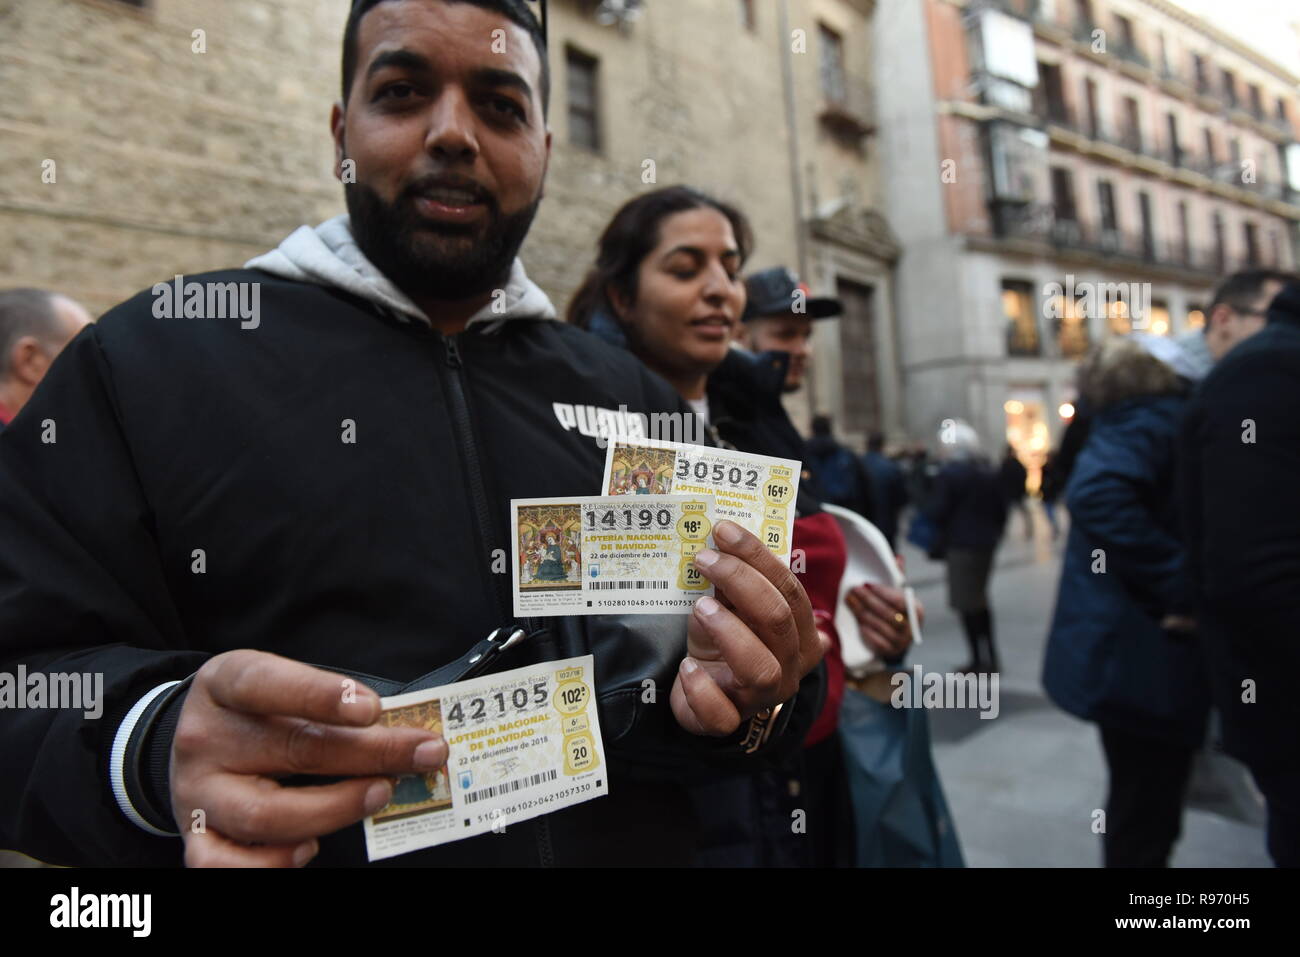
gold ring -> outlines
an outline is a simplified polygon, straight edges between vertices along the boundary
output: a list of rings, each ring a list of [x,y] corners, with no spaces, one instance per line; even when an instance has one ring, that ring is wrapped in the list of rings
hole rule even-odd
[[[903,630],[906,624],[906,617],[901,613],[896,612],[894,615],[894,622],[896,630]]]

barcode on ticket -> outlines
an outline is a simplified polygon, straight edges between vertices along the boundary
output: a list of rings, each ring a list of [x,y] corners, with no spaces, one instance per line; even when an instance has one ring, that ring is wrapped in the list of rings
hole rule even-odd
[[[638,581],[620,581],[590,582],[588,587],[594,590],[624,589],[647,590],[667,590],[671,584],[667,580],[653,581],[636,580]]]
[[[528,787],[554,780],[558,773],[555,768],[526,777],[513,780],[465,794],[463,801],[467,804],[509,793]]]

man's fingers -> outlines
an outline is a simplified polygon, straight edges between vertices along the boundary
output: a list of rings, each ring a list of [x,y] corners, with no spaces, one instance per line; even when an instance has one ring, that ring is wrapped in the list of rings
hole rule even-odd
[[[236,711],[251,714],[272,714],[299,717],[332,724],[366,726],[374,723],[381,711],[379,695],[354,680],[269,653],[243,650],[221,655],[207,663],[196,678],[196,687],[202,686],[218,705]]]
[[[723,520],[714,526],[714,540],[718,551],[737,557],[777,588],[800,624],[807,623],[810,631],[800,636],[806,641],[812,641],[814,637],[811,632],[812,612],[811,605],[802,586],[793,572],[752,534],[734,522]],[[709,578],[733,599],[736,597],[725,583]]]
[[[240,844],[297,844],[343,829],[376,812],[391,800],[393,785],[387,778],[355,778],[323,786],[303,787],[284,787],[269,779],[224,773],[207,789],[206,806],[198,801],[187,802],[204,809],[208,825]]]
[[[688,731],[698,735],[725,736],[734,732],[740,726],[741,716],[738,710],[707,670],[692,658],[685,658],[682,663],[671,693],[671,705],[678,722]]]
[[[315,839],[298,844],[251,846],[238,844],[210,829],[205,832],[188,835],[185,844],[185,866],[190,867],[213,868],[284,868],[303,867],[319,853],[319,844]]]
[[[275,740],[263,755],[260,765],[247,768],[255,773],[366,776],[398,775],[435,770],[446,762],[449,751],[445,740],[432,732],[417,728],[389,727],[375,725],[365,728],[347,728],[294,718],[276,718],[275,723]]]
[[[806,652],[803,645],[816,640],[810,605],[793,575],[787,577],[798,591],[806,612],[806,621],[810,632],[806,637],[801,633],[799,617],[787,597],[777,585],[740,557],[706,549],[696,555],[696,565],[727,599],[734,612],[771,651],[783,665],[797,670]]]
[[[797,682],[799,676],[794,676],[793,682],[784,673],[782,663],[768,646],[763,643],[737,614],[725,608],[718,601],[706,596],[697,600],[693,610],[694,623],[705,632],[721,653],[731,673],[734,686],[725,690],[739,692],[747,699],[753,699],[755,708],[784,699],[783,685]]]

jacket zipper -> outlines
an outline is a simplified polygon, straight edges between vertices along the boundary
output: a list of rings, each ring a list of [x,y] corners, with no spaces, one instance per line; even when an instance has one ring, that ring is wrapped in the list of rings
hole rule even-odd
[[[459,335],[444,336],[447,363],[452,373],[449,378],[452,403],[453,424],[468,473],[471,495],[484,552],[487,548],[485,535],[492,529],[491,514],[482,477],[481,463],[477,448],[466,394],[463,358],[460,347]],[[545,867],[552,867],[554,862],[549,824],[543,816],[535,822],[535,834],[540,863]],[[513,620],[513,608],[499,576],[494,575],[496,592],[507,620]],[[535,619],[524,619],[524,628],[531,634],[539,630],[540,623]]]

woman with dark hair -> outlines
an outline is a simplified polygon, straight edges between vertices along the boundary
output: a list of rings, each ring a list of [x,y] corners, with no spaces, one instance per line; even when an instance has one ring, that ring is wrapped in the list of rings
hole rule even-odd
[[[739,210],[689,187],[675,186],[639,196],[622,206],[601,236],[596,263],[569,306],[569,321],[626,348],[666,379],[705,421],[714,443],[755,453],[804,460],[803,441],[780,404],[786,361],[772,353],[760,358],[730,347],[745,307],[746,293],[741,271],[754,245],[749,223]],[[815,477],[803,472],[796,509],[793,549],[805,557],[805,569],[797,574],[811,601],[818,627],[832,647],[827,654],[828,690],[825,706],[788,773],[762,775],[696,788],[696,801],[706,833],[701,863],[734,865],[851,864],[854,845],[849,795],[836,723],[844,686],[844,671],[833,618],[848,554],[838,525],[815,498]],[[864,586],[852,593],[863,640],[884,659],[901,657],[912,638],[896,621],[905,601],[898,589]],[[791,813],[802,809],[808,833],[792,832]]]

